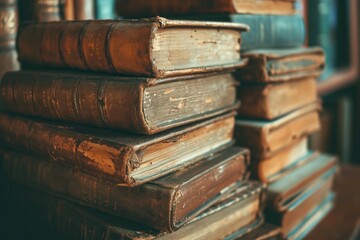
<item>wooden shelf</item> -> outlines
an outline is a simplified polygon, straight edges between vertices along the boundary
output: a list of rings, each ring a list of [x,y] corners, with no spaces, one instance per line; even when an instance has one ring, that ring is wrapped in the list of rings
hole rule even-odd
[[[350,69],[337,72],[330,76],[329,78],[322,81],[318,83],[317,90],[318,88],[318,94],[321,96],[329,94],[344,88],[350,85],[355,83],[357,81],[358,75],[357,70],[353,68],[350,68]]]

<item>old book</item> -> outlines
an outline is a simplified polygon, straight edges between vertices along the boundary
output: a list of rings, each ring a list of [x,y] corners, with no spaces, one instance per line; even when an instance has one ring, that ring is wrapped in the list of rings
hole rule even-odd
[[[255,226],[262,222],[261,213],[262,197],[262,192],[261,185],[254,183],[243,183],[236,191],[224,194],[223,199],[216,203],[207,210],[197,216],[192,221],[173,233],[168,233],[160,232],[121,218],[116,218],[94,210],[86,208],[65,200],[42,193],[22,188],[16,187],[11,188],[8,195],[10,199],[11,206],[16,209],[20,218],[24,218],[41,224],[52,229],[67,239],[73,240],[84,239],[84,240],[137,239],[222,239],[226,236],[240,229],[248,231],[252,230]]]
[[[210,13],[232,13],[255,14],[267,14],[280,15],[295,14],[295,0],[259,0],[255,1],[251,0],[213,0],[209,1],[197,0],[181,0],[183,1],[175,0],[170,1],[164,0],[154,0],[150,1],[146,0],[116,0],[116,8],[118,15],[128,17],[144,17],[162,15],[171,16]]]
[[[300,239],[304,239],[330,212],[333,209],[335,200],[335,195],[334,193],[330,193],[326,199],[317,207],[312,211],[304,218],[300,224],[299,224],[288,234],[287,239],[292,240]]]
[[[234,115],[230,114],[202,122],[174,129],[152,136],[145,136],[129,134],[98,129],[94,129],[70,125],[61,125],[0,113],[0,133],[2,137],[0,140],[4,145],[21,152],[61,164],[91,175],[115,181],[119,185],[126,185],[135,186],[180,169],[229,146],[233,143]]]
[[[123,217],[127,219],[153,228],[162,231],[174,231],[205,210],[221,198],[223,193],[236,187],[236,182],[247,178],[245,154],[249,154],[246,150],[235,148],[229,148],[211,158],[205,159],[182,170],[133,188],[118,186],[115,183],[91,176],[69,168],[63,167],[58,164],[29,157],[15,152],[5,151],[2,154],[5,176],[15,183],[56,195],[110,214]]]
[[[277,226],[272,225],[268,223],[264,223],[264,224],[243,236],[239,238],[236,239],[239,240],[278,240],[282,239],[281,234],[281,228]]]
[[[105,20],[66,22],[38,23],[31,23],[23,25],[19,31],[17,46],[20,61],[24,64],[42,65],[58,67],[66,67],[114,73],[160,77],[198,73],[221,70],[244,65],[240,58],[241,38],[241,32],[248,30],[248,26],[242,24],[169,20],[164,18],[156,17],[157,18],[134,20]]]
[[[287,238],[286,237],[300,225],[307,216],[311,215],[311,213],[327,199],[331,193],[333,178],[328,178],[318,185],[308,190],[304,196],[297,201],[285,211],[281,212],[274,211],[266,208],[265,214],[268,222],[277,226],[281,226],[283,237]]]
[[[285,174],[292,170],[296,166],[306,161],[314,155],[308,149],[308,142],[307,137],[303,137],[277,152],[274,156],[267,158],[263,159],[259,158],[252,158],[251,162],[252,176],[258,179],[264,183],[269,183],[274,181],[280,178]]]
[[[19,69],[19,64],[17,60],[17,54],[15,48],[15,41],[17,32],[18,24],[17,1],[15,0],[0,0],[0,81],[5,72]]]
[[[301,15],[269,15],[247,14],[199,14],[195,15],[186,15],[173,17],[177,19],[204,21],[209,21],[230,22],[246,24],[250,27],[250,31],[242,34],[242,40],[241,51],[245,51],[255,49],[271,49],[294,48],[303,46],[305,42],[306,32],[304,21]]]
[[[246,57],[249,59],[249,63],[245,68],[240,68],[236,74],[236,78],[244,82],[276,82],[291,81],[303,78],[317,78],[323,71],[325,63],[325,58],[323,50],[317,47],[313,47],[311,48],[276,49],[267,49],[247,51],[242,54],[242,57]]]
[[[306,194],[307,190],[312,189],[324,181],[324,179],[334,178],[334,174],[335,174],[338,168],[337,164],[338,164],[337,158],[333,156],[322,154],[317,154],[310,160],[294,169],[293,171],[284,176],[280,179],[268,185],[267,207],[275,210],[276,211],[283,211],[289,208],[297,201],[302,198]]]
[[[216,116],[237,108],[236,95],[236,82],[230,73],[197,75],[156,79],[150,78],[120,77],[104,75],[96,75],[77,73],[73,73],[33,71],[19,71],[6,74],[0,84],[0,99],[3,106],[12,112],[46,118],[101,127],[117,129],[146,134],[153,134],[171,128]]]
[[[20,20],[21,22],[28,21],[47,22],[64,20],[63,9],[65,1],[63,0],[19,0],[19,4]],[[31,38],[29,36],[29,41]]]
[[[295,142],[299,139],[316,131],[320,128],[319,116],[318,112],[320,108],[319,103],[313,103],[288,114],[280,118],[271,121],[255,120],[247,120],[237,119],[235,125],[235,133],[234,133],[237,145],[246,147],[250,149],[253,157],[264,159],[274,156],[276,152],[286,147]]]
[[[64,19],[67,20],[85,20],[94,19],[95,17],[95,12],[94,1],[92,0],[66,0],[64,6],[63,13],[64,11]]]
[[[115,1],[117,0],[94,0],[95,9],[95,13],[96,19],[111,19],[118,18],[118,17],[115,11]]]
[[[250,118],[270,120],[277,118],[295,110],[317,101],[317,86],[316,79],[312,78],[308,78],[284,83],[256,84],[243,85],[238,88],[237,92],[238,99],[242,102],[242,106],[238,111],[239,118]]]

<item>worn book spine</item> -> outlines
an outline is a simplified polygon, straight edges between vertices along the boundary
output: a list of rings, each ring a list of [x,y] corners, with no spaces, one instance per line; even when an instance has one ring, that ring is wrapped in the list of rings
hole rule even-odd
[[[211,186],[212,182],[215,186],[211,191],[204,193],[203,202],[192,203],[194,207],[186,206],[194,211],[181,218],[175,213],[175,209],[185,206],[177,206],[177,202],[180,197],[188,191],[192,191],[194,189],[186,189],[187,181],[180,185],[175,186],[171,181],[162,183],[161,180],[151,183],[144,184],[140,186],[131,188],[118,186],[114,183],[87,175],[77,171],[60,166],[58,164],[46,162],[13,152],[6,151],[2,154],[4,171],[6,176],[15,183],[46,192],[74,201],[82,205],[88,206],[114,215],[121,216],[127,219],[153,228],[162,231],[174,231],[181,226],[195,217],[194,213],[204,209],[216,199],[223,189],[244,177],[244,167],[240,166],[246,163],[238,158],[234,158],[226,164],[217,165],[212,167],[211,170],[191,180],[201,191],[201,185]],[[221,189],[219,187],[223,181],[229,184]],[[194,168],[193,172],[198,170]]]
[[[138,165],[139,160],[134,149],[129,146],[124,145],[86,134],[80,134],[72,131],[65,127],[59,127],[41,122],[35,122],[29,119],[22,118],[2,113],[0,115],[0,135],[3,136],[2,143],[14,149],[21,149],[25,152],[38,156],[42,158],[52,160],[58,163],[72,168],[79,169],[84,172],[103,178],[115,180],[119,183],[130,183],[132,182],[128,175],[129,171]]]
[[[74,0],[75,20],[87,20],[94,19],[95,10],[94,7],[94,1],[84,0]]]
[[[9,203],[13,210],[12,215],[17,218],[24,219],[24,224],[32,226],[36,229],[40,229],[45,225],[50,228],[48,232],[54,232],[61,234],[61,237],[55,239],[63,239],[64,236],[67,239],[101,240],[122,239],[132,240],[139,239],[153,239],[159,233],[155,231],[132,222],[120,220],[99,212],[79,206],[71,202],[36,191],[35,191],[13,184],[7,187],[7,194]],[[118,227],[118,223],[124,225],[124,228]],[[35,224],[30,225],[33,221]],[[47,239],[53,239],[53,237]]]
[[[163,0],[152,1],[142,0],[131,1],[123,0],[116,0],[116,10],[119,16],[130,17],[137,17],[156,16],[158,15],[165,16],[200,13],[235,13],[235,9],[233,4],[233,0],[210,0],[206,1],[200,0],[187,0],[179,1],[175,0],[171,1]]]
[[[240,117],[261,119],[270,120],[274,119],[297,109],[317,101],[316,79],[303,79],[286,83],[255,85],[245,85],[238,88],[237,95],[243,106],[237,111]],[[306,95],[302,94],[306,92]]]
[[[156,28],[160,27],[161,21],[124,22],[108,21],[80,21],[51,23],[25,24],[20,28],[17,40],[17,48],[20,60],[23,64],[48,65],[58,67],[67,67],[100,71],[154,76],[156,71],[151,60],[150,51],[151,39]]]
[[[15,48],[15,42],[17,31],[18,25],[17,2],[16,0],[0,0],[0,80],[5,72],[19,69],[19,64],[17,60],[17,56]]]
[[[24,75],[15,72],[6,74],[3,79],[0,86],[0,98],[3,105],[13,112],[63,121],[80,123],[94,126],[119,129],[136,132],[145,133],[150,133],[154,130],[147,124],[142,109],[142,100],[144,93],[145,83],[117,81],[108,81],[97,78],[88,79],[80,76],[76,80],[72,75],[53,74],[49,80],[49,75],[34,72]],[[50,61],[50,59],[55,60],[54,54],[45,57]]]

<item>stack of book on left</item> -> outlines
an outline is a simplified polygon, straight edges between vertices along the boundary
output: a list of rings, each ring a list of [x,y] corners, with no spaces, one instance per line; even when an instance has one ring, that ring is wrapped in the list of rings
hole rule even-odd
[[[247,30],[247,26],[239,24],[180,21],[173,21],[158,17],[150,19],[121,21],[91,21],[32,23],[20,27],[17,44],[19,57],[22,64],[33,71],[8,72],[3,78],[0,87],[1,104],[9,111],[0,113],[0,129],[1,153],[4,173],[11,184],[7,193],[12,204],[11,215],[17,209],[21,214],[19,219],[31,219],[28,227],[37,222],[48,226],[64,237],[70,239],[195,239],[214,239],[239,237],[262,223],[263,184],[248,181],[249,152],[245,149],[233,147],[234,112],[239,106],[236,99],[236,82],[229,72],[245,63],[240,57],[241,32]],[[43,69],[47,67],[58,67],[57,70]],[[71,68],[85,71],[66,70]]]

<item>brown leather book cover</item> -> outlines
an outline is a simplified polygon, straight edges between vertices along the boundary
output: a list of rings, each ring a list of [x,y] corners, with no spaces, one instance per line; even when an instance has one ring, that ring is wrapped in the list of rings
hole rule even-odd
[[[53,161],[60,165],[65,165],[91,175],[116,181],[118,185],[138,185],[177,170],[194,163],[205,157],[233,144],[234,114],[229,114],[198,123],[177,128],[152,136],[146,136],[110,131],[94,128],[89,128],[72,125],[63,125],[30,119],[4,113],[0,113],[0,135],[2,144],[15,150],[42,158],[46,160]]]
[[[189,223],[173,233],[162,233],[139,224],[83,207],[66,200],[28,189],[12,184],[8,189],[7,194],[9,201],[9,207],[12,208],[13,215],[16,215],[18,219],[23,219],[38,223],[37,228],[43,229],[47,227],[67,239],[74,240],[82,239],[87,240],[134,239],[132,240],[149,239],[181,239],[194,239],[194,235],[200,239],[219,238],[224,238],[227,234],[231,233],[239,228],[246,229],[251,229],[253,224],[262,221],[260,215],[262,192],[261,185],[253,182],[239,183],[240,188],[233,191],[228,191],[223,193],[223,199],[213,205]]]
[[[18,0],[19,2],[20,22],[29,21],[44,22],[59,21],[64,19],[63,12],[62,10],[64,6],[65,0]]]
[[[182,170],[139,186],[133,188],[117,186],[115,183],[90,176],[69,168],[63,167],[58,164],[29,157],[15,152],[5,151],[2,154],[5,176],[15,183],[53,194],[116,216],[121,216],[127,219],[153,228],[162,231],[173,231],[191,220],[222,198],[222,193],[233,188],[238,188],[236,182],[247,178],[246,170],[248,151],[237,148],[230,148],[220,153],[205,159]]]
[[[259,0],[255,1],[251,0],[212,0],[208,1],[200,0],[170,0],[172,1],[164,0],[116,0],[116,8],[117,12],[120,16],[131,17],[145,17],[161,15],[169,16],[180,15],[202,14],[207,13],[227,13],[258,14],[287,15],[295,14],[295,0]]]
[[[283,237],[287,236],[305,219],[325,201],[331,193],[331,190],[333,182],[333,177],[328,177],[316,186],[310,189],[308,189],[304,196],[283,212],[278,212],[271,209],[266,209],[265,213],[266,215],[266,220],[270,223],[279,226],[281,226]]]
[[[18,21],[17,0],[0,0],[0,81],[5,72],[19,69],[19,64],[17,60],[17,54],[15,48],[15,42],[17,31],[18,25]]]
[[[69,21],[72,20],[87,20],[94,19],[95,17],[95,12],[94,1],[84,0],[66,0],[64,6],[63,10],[64,14],[64,19]]]
[[[303,107],[277,119],[271,121],[255,120],[249,120],[237,119],[235,126],[235,133],[234,133],[237,145],[246,147],[250,149],[252,156],[262,159],[268,158],[274,156],[277,152],[293,143],[303,137],[315,132],[320,129],[319,111],[320,107],[318,102]]]
[[[270,120],[277,118],[304,106],[305,106],[317,100],[317,86],[316,79],[311,78],[283,83],[260,84],[252,85],[242,85],[238,88],[237,92],[238,99],[242,102],[242,106],[238,111],[239,118],[250,118]]]
[[[252,158],[251,161],[252,177],[257,179],[264,183],[269,183],[274,181],[280,178],[285,174],[293,169],[293,167],[304,162],[312,155],[308,149],[308,140],[305,136],[300,139],[292,143],[288,146],[283,149],[279,150],[274,156],[267,158]]]
[[[249,64],[245,67],[239,69],[236,74],[236,78],[241,81],[246,83],[257,82],[262,82],[266,83],[273,82],[278,82],[291,81],[303,78],[318,78],[324,69],[325,62],[325,58],[323,50],[317,47],[311,47],[309,48],[281,49],[271,49],[253,50],[242,53],[242,57],[249,58]]]
[[[163,18],[158,17],[147,19],[125,20],[98,20],[23,24],[20,28],[17,40],[17,48],[21,63],[25,65],[29,64],[80,69],[131,75],[160,77],[182,75],[222,70],[244,65],[240,58],[241,38],[241,32],[249,30],[247,25],[232,23],[171,20]]]
[[[280,240],[282,239],[281,232],[281,228],[277,226],[269,224],[270,223],[264,223],[259,227],[251,231],[247,234],[239,238],[236,238],[236,240]]]
[[[313,153],[314,156],[306,162],[296,167],[290,172],[279,179],[272,183],[268,185],[267,207],[275,210],[276,211],[283,211],[289,208],[293,203],[302,198],[307,189],[311,189],[315,185],[317,185],[325,178],[333,177],[337,170],[338,159],[334,156],[323,154]]]
[[[180,77],[158,78],[121,77],[106,75],[86,74],[69,72],[20,71],[7,73],[0,84],[0,100],[5,108],[9,111],[25,115],[100,127],[116,129],[145,134],[153,134],[164,130],[213,117],[238,108],[236,97],[236,82],[230,73],[220,73],[189,75]]]

